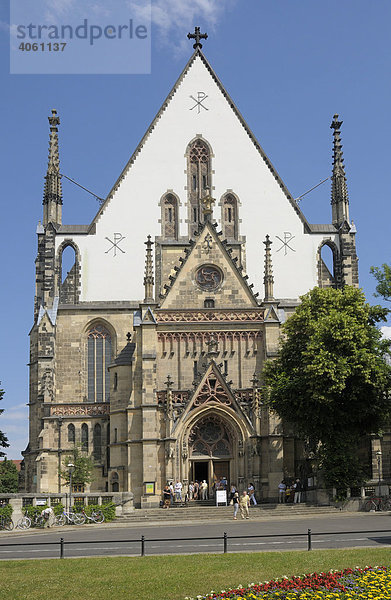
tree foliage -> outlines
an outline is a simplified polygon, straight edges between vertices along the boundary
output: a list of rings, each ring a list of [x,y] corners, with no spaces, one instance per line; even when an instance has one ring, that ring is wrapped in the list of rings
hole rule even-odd
[[[375,324],[384,320],[387,310],[377,306],[372,307],[366,303],[362,290],[346,286],[343,290],[315,288],[301,298],[301,304],[283,326],[283,335],[277,359],[266,364],[264,375],[267,392],[267,401],[283,420],[293,425],[295,432],[307,441],[320,460],[326,485],[344,488],[362,483],[363,474],[357,451],[360,440],[367,434],[378,433],[388,416],[389,408],[388,394],[391,384],[391,368],[384,359],[390,342],[381,338],[381,333]]]
[[[92,481],[93,461],[92,457],[88,455],[78,446],[75,446],[63,460],[63,468],[60,472],[61,477],[65,480],[65,483],[69,485],[70,478],[68,464],[76,465],[72,473],[72,483],[75,485],[84,485]]]
[[[383,264],[381,268],[372,266],[370,270],[371,274],[373,274],[378,283],[377,284],[375,297],[383,297],[384,300],[391,302],[391,265]]]
[[[1,451],[1,448],[5,448],[10,446],[9,445],[8,440],[4,433],[0,430],[0,457],[6,456],[5,455],[5,453]],[[3,398],[4,394],[4,390],[0,388],[0,402]],[[0,409],[0,416],[4,411],[4,409]],[[1,381],[0,384],[1,386]]]
[[[10,460],[5,459],[0,462],[0,493],[18,493],[18,471],[16,465]]]

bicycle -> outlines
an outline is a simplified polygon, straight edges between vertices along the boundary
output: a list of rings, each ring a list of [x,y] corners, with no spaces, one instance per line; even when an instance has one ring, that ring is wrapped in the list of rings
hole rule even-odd
[[[391,510],[391,499],[388,497],[384,498],[380,497],[372,497],[364,504],[364,510],[368,512],[371,511],[387,511]]]
[[[22,518],[17,521],[16,525],[16,529],[26,530],[30,528],[32,524],[31,519],[26,515],[25,514]]]
[[[13,530],[14,526],[14,524],[11,518],[2,516],[0,516],[0,529],[8,530],[9,531]]]
[[[86,516],[81,513],[75,513],[70,511],[66,512],[65,510],[61,514],[57,516],[55,520],[54,525],[60,526],[64,526],[66,523],[71,524],[80,525],[84,524],[86,520]]]
[[[82,509],[82,513],[85,517],[87,519],[97,524],[100,524],[104,522],[105,518],[103,512],[100,510],[92,511],[90,516],[86,513],[84,509]]]

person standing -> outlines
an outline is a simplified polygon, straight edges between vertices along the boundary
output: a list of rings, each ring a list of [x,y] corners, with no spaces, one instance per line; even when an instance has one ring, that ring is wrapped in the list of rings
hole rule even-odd
[[[252,500],[253,503],[255,507],[257,504],[257,502],[255,498],[255,488],[253,483],[249,483],[248,488],[248,492],[250,499],[250,505]]]
[[[234,520],[237,520],[237,515],[239,507],[239,496],[238,492],[235,491],[233,494],[232,498],[234,510],[233,517]]]
[[[175,500],[181,502],[182,500],[182,484],[178,479],[174,486],[175,496]]]
[[[203,480],[200,487],[201,493],[201,500],[207,500],[208,498],[208,485],[206,481],[207,480]]]
[[[250,498],[247,492],[247,490],[244,490],[242,496],[240,497],[239,506],[242,519],[249,519],[249,508]]]
[[[282,480],[278,486],[278,502],[281,503],[285,503],[286,484],[284,482]]]
[[[301,501],[301,495],[303,487],[302,486],[300,479],[296,479],[294,491],[294,503],[300,503]]]
[[[168,509],[170,507],[171,499],[171,494],[169,485],[166,485],[163,490],[163,507],[164,509]]]

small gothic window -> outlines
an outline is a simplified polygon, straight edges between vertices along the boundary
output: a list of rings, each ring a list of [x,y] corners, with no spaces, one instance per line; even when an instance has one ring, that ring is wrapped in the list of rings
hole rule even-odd
[[[68,425],[68,442],[71,443],[75,443],[75,427],[73,424],[69,424],[71,425]]]
[[[238,239],[238,216],[237,201],[235,197],[231,194],[227,194],[223,199],[222,204],[222,227],[224,236],[229,239]]]
[[[93,451],[94,459],[97,461],[101,461],[102,455],[102,437],[101,426],[100,424],[96,424],[93,431]]]
[[[203,139],[197,138],[188,148],[188,160],[187,164],[188,170],[188,217],[190,222],[189,229],[190,235],[193,235],[196,230],[200,215],[200,201],[205,195],[207,189],[211,189],[211,159],[209,146]]]
[[[78,268],[76,252],[75,248],[70,244],[63,246],[59,256],[59,288],[60,302],[68,304],[75,304],[78,299]]]
[[[118,441],[118,429],[116,428],[114,428],[114,443],[117,443]]]
[[[82,451],[87,452],[88,452],[88,425],[84,423],[81,428],[81,445]]]
[[[213,308],[215,307],[215,303],[214,299],[213,299],[208,298],[204,300],[204,308]]]
[[[105,402],[109,400],[109,388],[110,382],[108,368],[111,362],[112,354],[111,336],[103,326],[97,325],[88,332],[88,400],[92,402]]]
[[[118,374],[116,371],[114,374],[114,391],[116,391],[118,387]]]
[[[167,194],[162,201],[162,236],[167,239],[178,239],[178,202],[176,197],[172,194]]]

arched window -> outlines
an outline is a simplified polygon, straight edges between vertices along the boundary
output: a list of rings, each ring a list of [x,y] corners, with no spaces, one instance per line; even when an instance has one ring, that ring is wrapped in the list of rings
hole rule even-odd
[[[111,337],[108,331],[102,325],[95,325],[88,333],[88,400],[92,402],[105,402],[109,400],[109,377],[108,366],[110,365],[112,357],[112,350]]]
[[[75,427],[73,424],[69,424],[68,427],[68,442],[71,443],[75,443]]]
[[[84,423],[81,428],[81,448],[83,452],[88,452],[88,425]]]
[[[215,306],[215,300],[210,298],[208,298],[204,300],[204,308],[214,308]]]
[[[161,225],[162,223],[162,236],[166,239],[178,240],[178,200],[174,195],[169,193],[170,194],[165,195],[161,202],[162,210]]]
[[[230,239],[238,239],[238,213],[237,200],[233,194],[227,194],[222,201],[222,227],[223,233],[225,238]]]
[[[208,194],[208,190],[212,190],[211,175],[211,158],[208,144],[200,138],[195,139],[188,148],[188,211],[189,233],[191,237],[198,228],[198,224],[202,219],[200,200]]]
[[[119,478],[118,473],[114,472],[112,475],[111,480],[112,478],[112,491],[114,492],[118,492],[119,490]]]
[[[58,279],[60,301],[61,303],[74,304],[78,302],[79,286],[79,261],[76,247],[72,241],[64,241],[59,251],[58,261],[59,263],[59,281]]]
[[[93,431],[93,455],[95,460],[97,461],[101,461],[102,457],[102,435],[101,426],[100,424],[96,424]]]
[[[331,241],[327,241],[322,243],[318,250],[318,286],[322,288],[329,287],[339,288],[341,285],[341,273],[339,255],[336,245]]]

